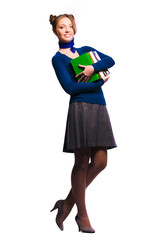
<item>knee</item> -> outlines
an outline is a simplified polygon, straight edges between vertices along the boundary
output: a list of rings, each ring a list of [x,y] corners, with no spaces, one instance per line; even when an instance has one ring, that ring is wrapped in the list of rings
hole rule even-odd
[[[96,153],[93,157],[91,163],[93,167],[97,169],[98,172],[99,170],[99,172],[105,169],[107,165],[107,154],[106,152],[101,150],[101,151],[96,152]]]
[[[99,171],[101,171],[105,169],[107,165],[107,158],[101,158],[97,159],[95,162],[94,160],[94,164],[93,164],[95,168]]]
[[[106,168],[107,164],[107,157],[106,160],[105,158],[101,164],[101,169],[104,170]]]
[[[81,171],[82,172],[86,172],[88,168],[89,164],[85,162],[81,162],[80,164],[75,164],[75,168]]]
[[[89,164],[88,162],[84,161],[80,160],[82,161],[76,162],[75,161],[74,168],[75,171],[86,172],[88,168]]]
[[[89,165],[89,153],[88,151],[84,151],[83,149],[79,151],[76,151],[75,156],[75,163],[74,167],[79,170],[84,171],[86,171]]]

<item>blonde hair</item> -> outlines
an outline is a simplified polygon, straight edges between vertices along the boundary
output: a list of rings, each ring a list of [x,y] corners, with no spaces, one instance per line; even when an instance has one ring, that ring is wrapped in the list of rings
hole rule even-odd
[[[50,15],[50,17],[49,21],[52,26],[54,33],[57,34],[56,28],[58,23],[61,18],[65,17],[69,18],[72,23],[73,26],[74,34],[78,31],[77,30],[74,16],[71,14],[62,14],[57,16],[55,15]]]

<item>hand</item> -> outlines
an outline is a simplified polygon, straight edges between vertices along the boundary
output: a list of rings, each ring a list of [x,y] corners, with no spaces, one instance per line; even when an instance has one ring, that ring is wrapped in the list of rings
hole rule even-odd
[[[82,65],[79,65],[80,68],[84,68],[84,71],[80,73],[77,75],[76,76],[76,77],[80,77],[81,78],[77,81],[80,82],[82,81],[83,82],[88,82],[88,81],[93,74],[94,72],[94,67],[91,65],[86,66]]]
[[[104,82],[107,82],[110,77],[110,74],[107,75],[107,76],[103,78]]]

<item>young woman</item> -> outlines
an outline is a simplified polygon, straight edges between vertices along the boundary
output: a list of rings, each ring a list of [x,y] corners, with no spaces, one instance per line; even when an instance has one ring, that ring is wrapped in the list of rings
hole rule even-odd
[[[54,34],[59,38],[59,51],[52,57],[52,64],[58,79],[62,87],[70,96],[70,100],[63,151],[66,152],[74,153],[75,161],[71,176],[72,188],[65,200],[61,200],[57,201],[54,207],[51,211],[58,209],[56,220],[58,227],[63,231],[63,223],[73,208],[74,204],[76,204],[78,213],[75,218],[80,231],[89,233],[93,233],[96,231],[92,228],[87,211],[85,201],[85,192],[86,188],[94,179],[107,165],[107,150],[116,147],[109,116],[107,111],[105,99],[101,87],[108,80],[109,75],[106,77],[95,82],[87,82],[94,73],[106,70],[115,64],[114,60],[110,57],[102,53],[91,47],[86,46],[79,48],[74,48],[74,36],[76,32],[76,26],[74,16],[66,14],[61,15],[57,16],[50,15],[50,23],[52,26]],[[79,65],[83,68],[83,72],[75,76],[70,60],[90,51],[97,51],[101,59],[101,60],[88,66]]]

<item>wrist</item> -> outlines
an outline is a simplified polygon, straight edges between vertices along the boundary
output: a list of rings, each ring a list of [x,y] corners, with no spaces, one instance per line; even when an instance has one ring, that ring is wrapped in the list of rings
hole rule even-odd
[[[96,71],[96,67],[95,64],[97,63],[93,63],[91,66],[93,67],[94,73],[98,72]]]
[[[93,65],[91,65],[93,74],[94,74],[95,70]]]

